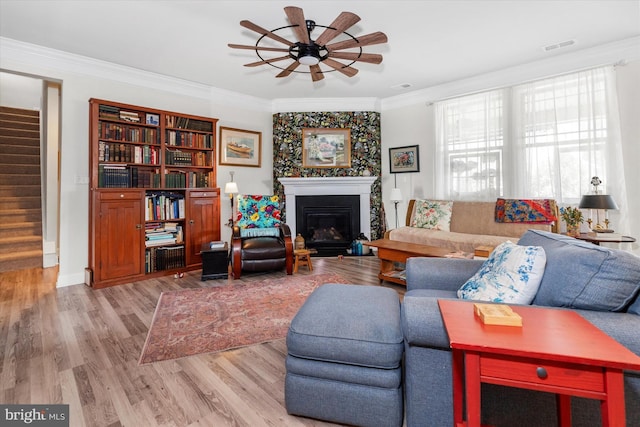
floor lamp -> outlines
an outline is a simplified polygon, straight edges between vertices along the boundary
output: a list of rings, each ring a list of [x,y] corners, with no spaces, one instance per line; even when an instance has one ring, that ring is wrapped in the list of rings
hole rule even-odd
[[[390,200],[394,203],[395,207],[395,214],[396,230],[399,226],[398,221],[398,205],[402,200],[403,199],[402,194],[399,188],[392,188],[390,196]]]
[[[230,171],[231,181],[226,183],[224,192],[229,195],[231,206],[231,217],[228,223],[228,227],[233,227],[234,223],[234,194],[239,192],[238,188],[237,183],[233,181],[234,172]]]

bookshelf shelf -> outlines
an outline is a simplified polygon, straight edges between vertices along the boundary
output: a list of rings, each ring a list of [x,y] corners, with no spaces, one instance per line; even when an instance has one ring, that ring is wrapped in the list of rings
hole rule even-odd
[[[189,270],[201,268],[202,262],[200,248],[203,243],[220,239],[220,190],[216,184],[216,169],[215,160],[217,119],[147,108],[92,98],[89,102],[90,110],[90,230],[88,284],[98,288]]]

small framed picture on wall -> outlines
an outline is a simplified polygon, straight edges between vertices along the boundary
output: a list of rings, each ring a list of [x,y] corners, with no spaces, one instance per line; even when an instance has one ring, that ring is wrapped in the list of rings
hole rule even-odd
[[[239,129],[224,127],[220,127],[219,165],[229,165],[253,167],[260,167],[261,163],[261,132]]]
[[[419,145],[414,145],[412,146],[408,146],[389,148],[390,173],[419,172]]]

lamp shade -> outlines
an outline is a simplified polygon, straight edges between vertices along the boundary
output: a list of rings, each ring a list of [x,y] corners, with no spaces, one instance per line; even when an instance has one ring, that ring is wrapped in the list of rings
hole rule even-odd
[[[234,194],[239,192],[238,187],[236,182],[229,182],[225,184],[225,188],[224,192],[227,194]]]
[[[399,202],[403,200],[403,197],[401,192],[400,189],[396,188],[393,188],[391,191],[390,196],[390,200],[393,202]]]
[[[579,208],[592,209],[617,210],[618,206],[610,195],[596,194],[592,195],[583,195],[579,204]]]

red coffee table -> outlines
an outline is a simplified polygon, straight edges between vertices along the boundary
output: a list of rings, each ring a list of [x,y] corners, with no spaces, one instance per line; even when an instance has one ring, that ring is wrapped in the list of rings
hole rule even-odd
[[[623,370],[640,371],[640,358],[579,315],[574,311],[527,306],[510,306],[522,319],[523,327],[486,325],[474,314],[473,301],[439,300],[440,309],[450,341],[453,359],[454,420],[455,426],[480,427],[480,382],[556,393],[557,398],[559,426],[571,426],[570,395],[600,400],[604,427],[625,426],[625,406],[623,380]],[[466,425],[463,418],[463,396],[464,384],[466,384]]]

